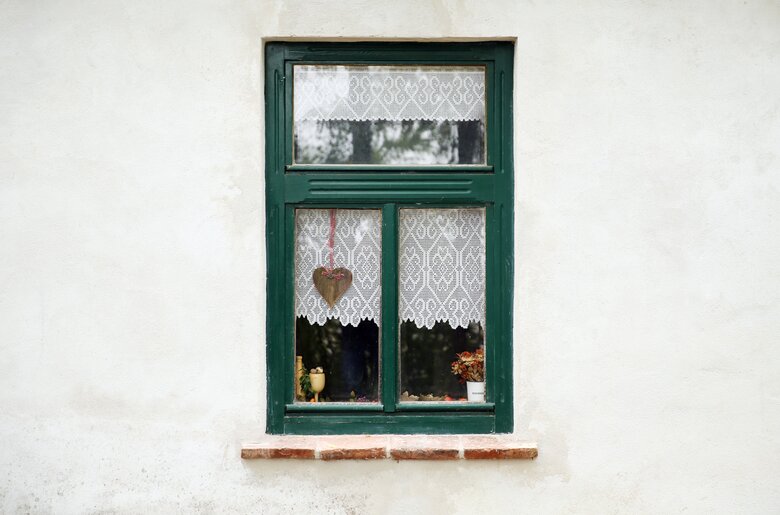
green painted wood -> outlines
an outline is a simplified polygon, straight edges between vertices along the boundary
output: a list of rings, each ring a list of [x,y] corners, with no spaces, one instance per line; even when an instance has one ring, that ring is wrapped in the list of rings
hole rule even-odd
[[[494,349],[495,359],[496,382],[492,399],[496,405],[496,432],[507,433],[512,431],[514,419],[513,410],[513,342],[512,338],[513,322],[513,280],[514,250],[513,237],[514,231],[513,222],[514,204],[513,137],[512,127],[513,121],[512,88],[514,50],[512,46],[504,45],[496,48],[496,75],[498,79],[495,86],[494,118],[501,120],[496,125],[495,141],[500,143],[500,148],[496,150],[496,195],[495,204],[497,224],[492,230],[498,233],[497,256],[495,262],[499,263],[496,289],[490,295],[494,300],[497,344]]]
[[[287,404],[285,407],[287,413],[319,413],[326,412],[330,413],[337,412],[379,412],[383,411],[383,405],[376,403],[366,403],[362,402],[346,403],[322,403],[299,403]]]
[[[282,316],[278,317],[284,321],[284,341],[290,344],[284,344],[283,370],[277,374],[283,378],[284,402],[286,406],[294,402],[295,382],[295,357],[296,351],[295,347],[294,284],[294,258],[295,252],[294,248],[295,236],[295,206],[291,204],[284,204],[285,221],[284,226],[284,237],[281,247],[284,251],[282,265],[284,269],[283,277],[285,286],[284,291]]]
[[[284,120],[283,87],[281,69],[283,65],[283,53],[269,50],[266,54],[266,74],[265,78],[266,114],[266,232],[267,236],[266,245],[268,271],[267,276],[267,306],[283,306],[284,290],[284,275],[278,272],[284,269],[284,253],[279,251],[278,245],[284,240],[284,226],[283,203],[279,202],[279,195],[283,195],[283,176],[273,172],[284,164],[282,160],[283,153],[284,129],[278,122]],[[285,392],[284,383],[279,377],[284,368],[284,345],[266,345],[267,366],[267,432],[272,433],[280,433],[284,431],[283,421]],[[268,342],[283,340],[285,319],[273,316],[269,309],[266,326]]]
[[[307,414],[303,415],[293,414],[285,416],[283,422],[285,434],[413,434],[417,433],[432,434],[458,434],[491,433],[495,432],[495,418],[493,414],[479,413],[456,413],[446,414],[431,412],[429,413],[401,413],[368,415],[353,413],[327,414],[315,415]]]
[[[459,171],[463,173],[480,173],[493,172],[495,167],[488,165],[472,165],[468,164],[448,165],[373,165],[366,164],[362,165],[354,164],[345,165],[325,164],[293,164],[285,167],[286,171],[291,172],[385,172],[404,172],[451,173],[454,171]]]
[[[501,48],[512,48],[512,44],[508,42],[437,43],[383,42],[357,42],[343,43],[321,42],[298,42],[296,43],[269,43],[268,47],[277,46],[285,48],[287,59],[307,64],[327,63],[364,64],[445,64],[459,65],[470,64],[483,64],[495,59]]]
[[[383,207],[382,216],[382,283],[381,310],[382,314],[381,343],[381,394],[385,412],[392,413],[395,409],[398,388],[397,384],[398,372],[398,339],[399,333],[398,312],[398,209],[396,204],[387,204]]]
[[[285,54],[284,69],[284,91],[285,119],[279,121],[279,125],[284,128],[284,135],[291,135],[284,138],[284,162],[285,166],[293,162],[293,148],[294,148],[292,135],[293,131],[292,113],[293,111],[293,97],[292,93],[293,79],[293,64]],[[282,50],[287,54],[287,47],[285,46]]]
[[[440,411],[449,412],[457,412],[462,411],[466,412],[485,411],[494,411],[495,407],[494,403],[487,402],[483,403],[471,402],[466,403],[456,402],[400,402],[397,407],[397,411],[402,412],[436,412]]]
[[[469,433],[512,432],[513,422],[512,284],[513,268],[512,44],[500,42],[496,43],[421,44],[417,43],[269,43],[266,47],[266,217],[268,269],[267,280],[267,335],[268,433],[298,434],[393,433]],[[292,70],[295,63],[392,64],[483,64],[487,74],[486,165],[426,166],[383,166],[375,165],[329,166],[292,165]],[[479,206],[487,207],[486,280],[487,317],[486,322],[487,402],[468,406],[416,406],[397,402],[398,337],[397,246],[397,209],[410,206],[438,207]],[[382,209],[383,256],[382,260],[381,403],[351,408],[322,404],[316,407],[293,403],[294,351],[293,279],[294,207],[356,207]]]
[[[493,204],[486,207],[486,310],[485,347],[485,378],[486,400],[495,404],[496,392],[503,381],[497,355],[498,348],[502,343],[499,332],[500,306],[497,293],[501,286],[501,276],[500,269],[496,266],[497,260],[501,251],[500,246],[496,240],[500,235],[500,227],[496,230],[489,230],[496,228],[496,206]]]
[[[317,172],[308,174],[300,173],[284,173],[284,180],[287,202],[299,203],[332,201],[343,202],[385,201],[408,202],[439,202],[443,203],[462,202],[493,202],[496,190],[496,177],[492,174],[450,174],[368,173],[354,174]]]

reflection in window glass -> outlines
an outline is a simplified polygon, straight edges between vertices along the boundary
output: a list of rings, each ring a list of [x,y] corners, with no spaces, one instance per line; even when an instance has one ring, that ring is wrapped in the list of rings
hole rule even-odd
[[[452,327],[449,322],[438,322],[432,328],[418,327],[412,321],[401,322],[400,337],[401,375],[402,392],[399,400],[403,402],[418,401],[467,401],[467,389],[465,383],[461,383],[458,377],[451,373],[451,365],[458,353],[469,352],[474,353],[484,345],[484,332],[480,323],[472,323],[465,327]]]
[[[356,326],[345,325],[336,319],[329,319],[323,324],[312,323],[304,317],[297,317],[296,322],[296,355],[301,357],[301,364],[305,373],[311,373],[312,368],[321,367],[325,381],[323,390],[318,393],[318,401],[323,402],[376,402],[378,398],[379,371],[378,364],[378,327],[375,321],[364,320]],[[314,396],[310,388],[305,391],[299,391],[297,401],[311,401]]]
[[[379,399],[378,376],[381,281],[381,212],[377,210],[345,209],[297,209],[295,215],[295,325],[296,379],[294,384],[296,401],[375,402]]]
[[[301,164],[485,164],[485,69],[481,66],[448,67],[444,66],[364,66],[296,65],[294,69],[294,161]]]
[[[480,384],[483,392],[485,372],[483,356],[485,351],[485,210],[481,208],[457,209],[401,209],[399,223],[399,254],[400,382],[401,402],[418,401],[485,400],[476,397],[468,398],[466,385],[459,382],[459,378]],[[459,361],[459,354],[470,374],[458,375],[453,373],[453,362]],[[477,391],[480,385],[473,385]]]

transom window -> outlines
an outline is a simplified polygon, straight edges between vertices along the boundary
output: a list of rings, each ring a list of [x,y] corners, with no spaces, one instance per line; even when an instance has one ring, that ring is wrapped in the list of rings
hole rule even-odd
[[[512,427],[512,355],[511,351],[512,205],[511,114],[512,45],[503,43],[453,44],[353,44],[273,43],[266,46],[266,166],[268,253],[268,432],[297,434],[360,433],[458,433],[509,432]]]
[[[485,164],[485,66],[417,66],[293,65],[294,162],[304,164]]]

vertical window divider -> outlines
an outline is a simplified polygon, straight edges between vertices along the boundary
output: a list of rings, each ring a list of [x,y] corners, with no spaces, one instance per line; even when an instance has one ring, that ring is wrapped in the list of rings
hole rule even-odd
[[[383,204],[382,211],[382,265],[381,269],[382,285],[382,293],[381,364],[381,396],[384,412],[395,412],[397,403],[398,379],[398,205],[394,203]]]
[[[290,364],[284,367],[282,376],[284,385],[284,404],[290,404],[294,402],[295,381],[295,371],[294,367],[296,350],[295,345],[295,281],[294,277],[295,271],[295,223],[296,214],[294,205],[284,204],[284,254],[285,278],[284,311],[286,315],[283,320],[284,330],[284,364]]]

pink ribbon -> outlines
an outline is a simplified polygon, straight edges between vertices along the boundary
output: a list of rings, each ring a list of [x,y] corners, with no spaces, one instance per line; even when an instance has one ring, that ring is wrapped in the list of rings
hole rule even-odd
[[[322,275],[332,279],[340,279],[344,277],[344,273],[334,273],[334,253],[335,241],[336,219],[336,209],[329,209],[330,223],[330,229],[328,242],[329,254],[329,267],[325,267],[325,270],[323,270]]]

